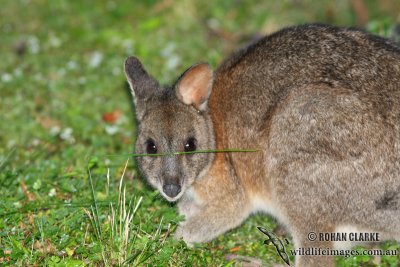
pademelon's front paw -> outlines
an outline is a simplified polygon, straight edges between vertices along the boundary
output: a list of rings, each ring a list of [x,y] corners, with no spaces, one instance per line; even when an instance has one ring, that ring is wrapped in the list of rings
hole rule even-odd
[[[193,246],[193,243],[189,242],[186,237],[188,235],[186,234],[185,233],[184,226],[180,225],[179,225],[174,234],[174,239],[179,240],[183,239],[188,246],[191,247]]]
[[[194,245],[192,244],[194,243],[198,243],[205,242],[210,240],[214,237],[212,234],[213,230],[211,226],[212,225],[207,224],[207,222],[203,220],[197,220],[194,218],[191,219],[182,223],[177,229],[174,236],[175,239],[181,239],[181,238],[190,246]]]

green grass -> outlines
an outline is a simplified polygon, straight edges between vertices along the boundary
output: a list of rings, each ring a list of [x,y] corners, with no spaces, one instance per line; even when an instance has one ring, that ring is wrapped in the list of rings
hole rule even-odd
[[[0,18],[0,265],[92,266],[101,265],[231,266],[237,263],[226,258],[228,254],[240,255],[262,261],[267,267],[273,263],[282,263],[274,248],[263,244],[264,236],[257,230],[256,225],[275,230],[277,223],[265,215],[254,215],[240,227],[208,243],[189,248],[182,242],[171,238],[180,219],[174,205],[166,202],[141,179],[131,159],[125,171],[126,154],[132,153],[135,136],[133,109],[123,73],[123,62],[128,55],[137,55],[150,72],[163,83],[171,83],[191,64],[200,61],[208,61],[214,68],[228,54],[260,35],[266,34],[288,25],[317,21],[345,25],[355,25],[355,17],[347,1],[288,1],[217,1],[81,1],[7,0],[1,3]],[[372,1],[366,1],[369,11],[368,30],[388,37],[400,11],[398,1]],[[373,266],[371,257],[337,259],[342,266]],[[382,266],[397,266],[400,261],[398,257],[382,257]],[[387,243],[382,246],[400,248],[397,244]]]

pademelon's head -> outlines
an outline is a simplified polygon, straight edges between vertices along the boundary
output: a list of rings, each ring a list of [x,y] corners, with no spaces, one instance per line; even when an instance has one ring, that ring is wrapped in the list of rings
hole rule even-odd
[[[172,87],[163,87],[147,73],[140,61],[135,57],[129,57],[125,62],[125,71],[132,93],[138,124],[138,135],[136,141],[136,154],[162,155],[156,156],[145,156],[137,157],[137,161],[142,174],[146,177],[150,184],[160,191],[163,196],[169,201],[175,201],[181,197],[185,191],[194,181],[202,176],[211,164],[213,157],[213,153],[195,153],[175,155],[170,154],[178,152],[193,152],[215,148],[214,137],[211,120],[208,114],[207,102],[211,92],[213,81],[213,72],[207,63],[197,64],[186,70]]]

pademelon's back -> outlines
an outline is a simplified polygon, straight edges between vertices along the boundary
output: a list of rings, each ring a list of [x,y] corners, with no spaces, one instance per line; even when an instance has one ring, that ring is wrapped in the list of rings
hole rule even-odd
[[[397,124],[400,119],[400,47],[395,43],[359,30],[321,25],[306,25],[287,28],[264,38],[235,54],[221,65],[216,72],[216,79],[210,102],[210,109],[221,110],[231,110],[234,106],[234,112],[215,112],[221,115],[218,120],[224,122],[225,127],[242,127],[246,133],[239,134],[239,139],[248,136],[256,135],[265,129],[276,105],[288,95],[290,91],[303,85],[315,83],[324,83],[332,87],[341,87],[354,92],[365,101],[370,102],[373,109],[381,115]]]

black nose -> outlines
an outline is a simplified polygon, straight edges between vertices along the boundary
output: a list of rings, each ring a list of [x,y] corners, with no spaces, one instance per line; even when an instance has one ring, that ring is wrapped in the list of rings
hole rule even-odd
[[[163,185],[163,190],[166,195],[172,198],[177,196],[180,192],[181,190],[181,186],[177,184],[167,184]]]

